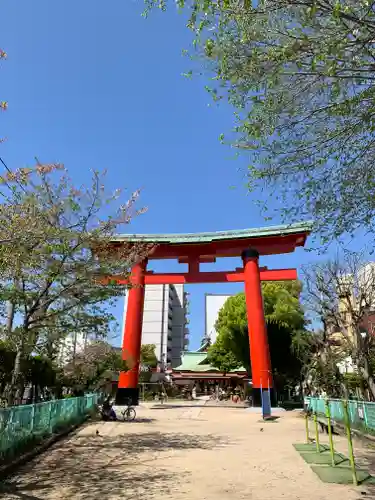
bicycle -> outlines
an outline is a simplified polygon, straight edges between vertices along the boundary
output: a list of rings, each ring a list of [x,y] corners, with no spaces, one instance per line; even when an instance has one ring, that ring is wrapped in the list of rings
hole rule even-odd
[[[136,416],[136,412],[134,407],[131,406],[131,400],[128,400],[126,404],[127,405],[125,409],[122,411],[121,412],[122,420],[125,421],[132,421],[134,420]]]

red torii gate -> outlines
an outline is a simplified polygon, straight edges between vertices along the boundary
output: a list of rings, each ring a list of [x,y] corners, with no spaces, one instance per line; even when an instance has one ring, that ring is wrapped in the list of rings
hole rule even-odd
[[[267,414],[269,405],[269,389],[273,386],[269,349],[261,289],[261,281],[281,281],[298,279],[296,269],[285,269],[271,270],[259,267],[259,255],[291,253],[299,246],[304,246],[306,239],[312,228],[311,222],[244,230],[209,233],[166,235],[121,235],[113,239],[112,243],[115,248],[123,242],[136,244],[140,242],[151,243],[155,245],[147,260],[137,263],[132,269],[131,280],[134,285],[129,291],[123,343],[123,359],[128,360],[131,370],[120,373],[116,401],[119,405],[131,397],[133,404],[138,404],[138,385],[145,286],[151,284],[209,283],[224,282],[244,282],[246,298],[253,388],[262,394],[267,390],[267,398],[262,397],[264,414]],[[155,273],[147,269],[147,264],[150,260],[176,258],[179,263],[188,263],[188,273]],[[232,271],[200,272],[200,263],[214,263],[218,257],[238,257],[242,257],[243,267]],[[111,277],[111,281],[115,280],[119,285],[128,282],[120,277]]]

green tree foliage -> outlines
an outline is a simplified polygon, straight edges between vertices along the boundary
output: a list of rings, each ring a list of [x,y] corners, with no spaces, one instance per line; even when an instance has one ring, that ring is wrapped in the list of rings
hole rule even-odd
[[[299,301],[300,284],[287,282],[271,282],[262,284],[265,315],[266,318],[272,365],[274,372],[278,377],[279,381],[293,378],[299,380],[301,364],[291,347],[293,338],[299,331],[304,329],[305,324],[304,313]],[[220,370],[227,371],[243,366],[251,373],[245,294],[241,293],[228,299],[220,311],[216,326],[218,333],[217,342],[207,351],[210,362]]]
[[[335,343],[331,341],[326,332],[322,331],[313,332],[305,330],[301,330],[293,337],[292,344],[292,349],[296,357],[300,360],[301,366],[301,374],[304,381],[306,394],[320,394],[324,393],[331,397],[348,397],[345,379],[339,369],[339,364],[345,360],[345,356]]]
[[[30,396],[34,401],[38,401],[40,395],[47,397],[46,391],[58,395],[59,389],[57,380],[59,371],[57,367],[47,358],[43,356],[34,355],[30,355],[21,359],[21,367],[23,375],[23,382],[22,386],[23,390],[27,386],[31,386]],[[0,342],[0,399],[6,404],[2,397],[6,391],[6,387],[11,383],[12,375],[12,371],[17,353],[12,347],[10,343],[4,342]]]
[[[11,381],[12,370],[14,365],[15,355],[10,346],[7,342],[1,341],[0,344],[0,385],[1,383],[0,390],[1,396],[3,395],[7,386]]]
[[[72,392],[77,395],[89,391],[98,391],[112,383],[114,377],[119,371],[123,371],[127,369],[126,364],[122,359],[121,352],[106,342],[102,341],[98,341],[88,344],[84,350],[76,355],[73,360],[63,367],[63,385],[71,389]]]
[[[219,369],[225,372],[243,365],[250,373],[250,362],[247,321],[245,295],[241,293],[229,298],[221,309],[216,323],[215,328],[218,333],[216,341],[208,350],[208,361]]]
[[[51,390],[57,389],[57,376],[59,369],[55,366],[51,360],[46,357],[38,355],[28,356],[25,367],[22,372],[26,375],[26,381],[30,383],[37,390],[34,390],[35,399],[37,400],[37,395],[38,389],[43,392],[43,390],[47,388]]]
[[[374,232],[375,198],[374,194],[375,176],[374,160],[375,152],[374,127],[375,12],[372,2],[365,0],[318,1],[314,0],[266,0],[237,2],[230,0],[219,2],[212,0],[180,0],[178,4],[189,9],[192,14],[189,25],[197,36],[195,45],[202,48],[210,71],[213,75],[211,92],[215,99],[227,98],[236,108],[236,132],[235,145],[250,155],[249,186],[267,187],[273,198],[280,201],[279,210],[287,221],[312,215],[325,240],[362,227]],[[168,1],[146,0],[148,8],[156,4],[164,9]]]
[[[152,369],[156,368],[158,363],[157,357],[155,353],[155,344],[143,344],[141,347],[141,371],[139,379],[139,383],[146,383],[150,382],[152,375]]]
[[[262,288],[264,311],[267,323],[275,323],[286,328],[292,328],[297,330],[303,327],[305,322],[303,310],[299,299],[301,291],[301,282],[289,281],[285,282],[268,282],[262,284]]]
[[[151,368],[156,368],[157,366],[157,358],[155,352],[155,345],[153,344],[143,344],[141,347],[141,364],[147,366]]]
[[[228,348],[228,342],[225,342],[225,335],[219,335],[215,343],[208,348],[208,360],[211,365],[217,368],[224,373],[228,373],[233,370],[240,368],[241,364],[232,349]]]

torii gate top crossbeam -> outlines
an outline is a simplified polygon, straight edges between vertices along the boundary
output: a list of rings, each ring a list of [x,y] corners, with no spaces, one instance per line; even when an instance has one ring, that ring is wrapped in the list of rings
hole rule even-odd
[[[287,253],[291,253],[299,246],[304,246],[306,239],[312,228],[312,222],[302,222],[293,224],[252,229],[190,234],[120,235],[113,237],[112,242],[114,247],[119,246],[123,243],[154,243],[155,247],[148,257],[149,260],[177,258],[181,263],[188,262],[193,259],[199,262],[213,262],[219,257],[235,257],[240,256],[243,250],[250,247],[258,251],[259,255],[267,255]]]

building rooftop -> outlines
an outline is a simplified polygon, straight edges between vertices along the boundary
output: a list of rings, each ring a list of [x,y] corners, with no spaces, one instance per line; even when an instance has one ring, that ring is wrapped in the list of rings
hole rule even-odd
[[[182,356],[182,361],[181,365],[173,369],[173,371],[178,372],[182,371],[197,372],[219,372],[221,371],[209,364],[207,360],[207,352],[184,352]],[[231,369],[231,373],[246,372],[245,368],[241,367],[240,368],[232,370]]]
[[[231,240],[277,236],[281,236],[300,233],[305,234],[311,232],[313,225],[311,221],[285,225],[281,225],[247,229],[212,232],[171,234],[123,234],[115,235],[112,239],[113,242],[120,242],[124,241],[131,242],[135,242],[140,241],[152,243],[177,244],[196,243],[208,243],[223,240]]]
[[[313,222],[298,222],[294,224],[287,224],[279,226],[272,226],[247,229],[236,229],[229,231],[220,231],[205,233],[189,233],[167,234],[119,234],[113,237],[113,241],[143,241],[153,243],[167,243],[171,244],[192,243],[208,243],[212,241],[225,240],[231,240],[241,238],[254,238],[268,236],[280,236],[289,234],[304,233],[308,233],[312,230]]]

